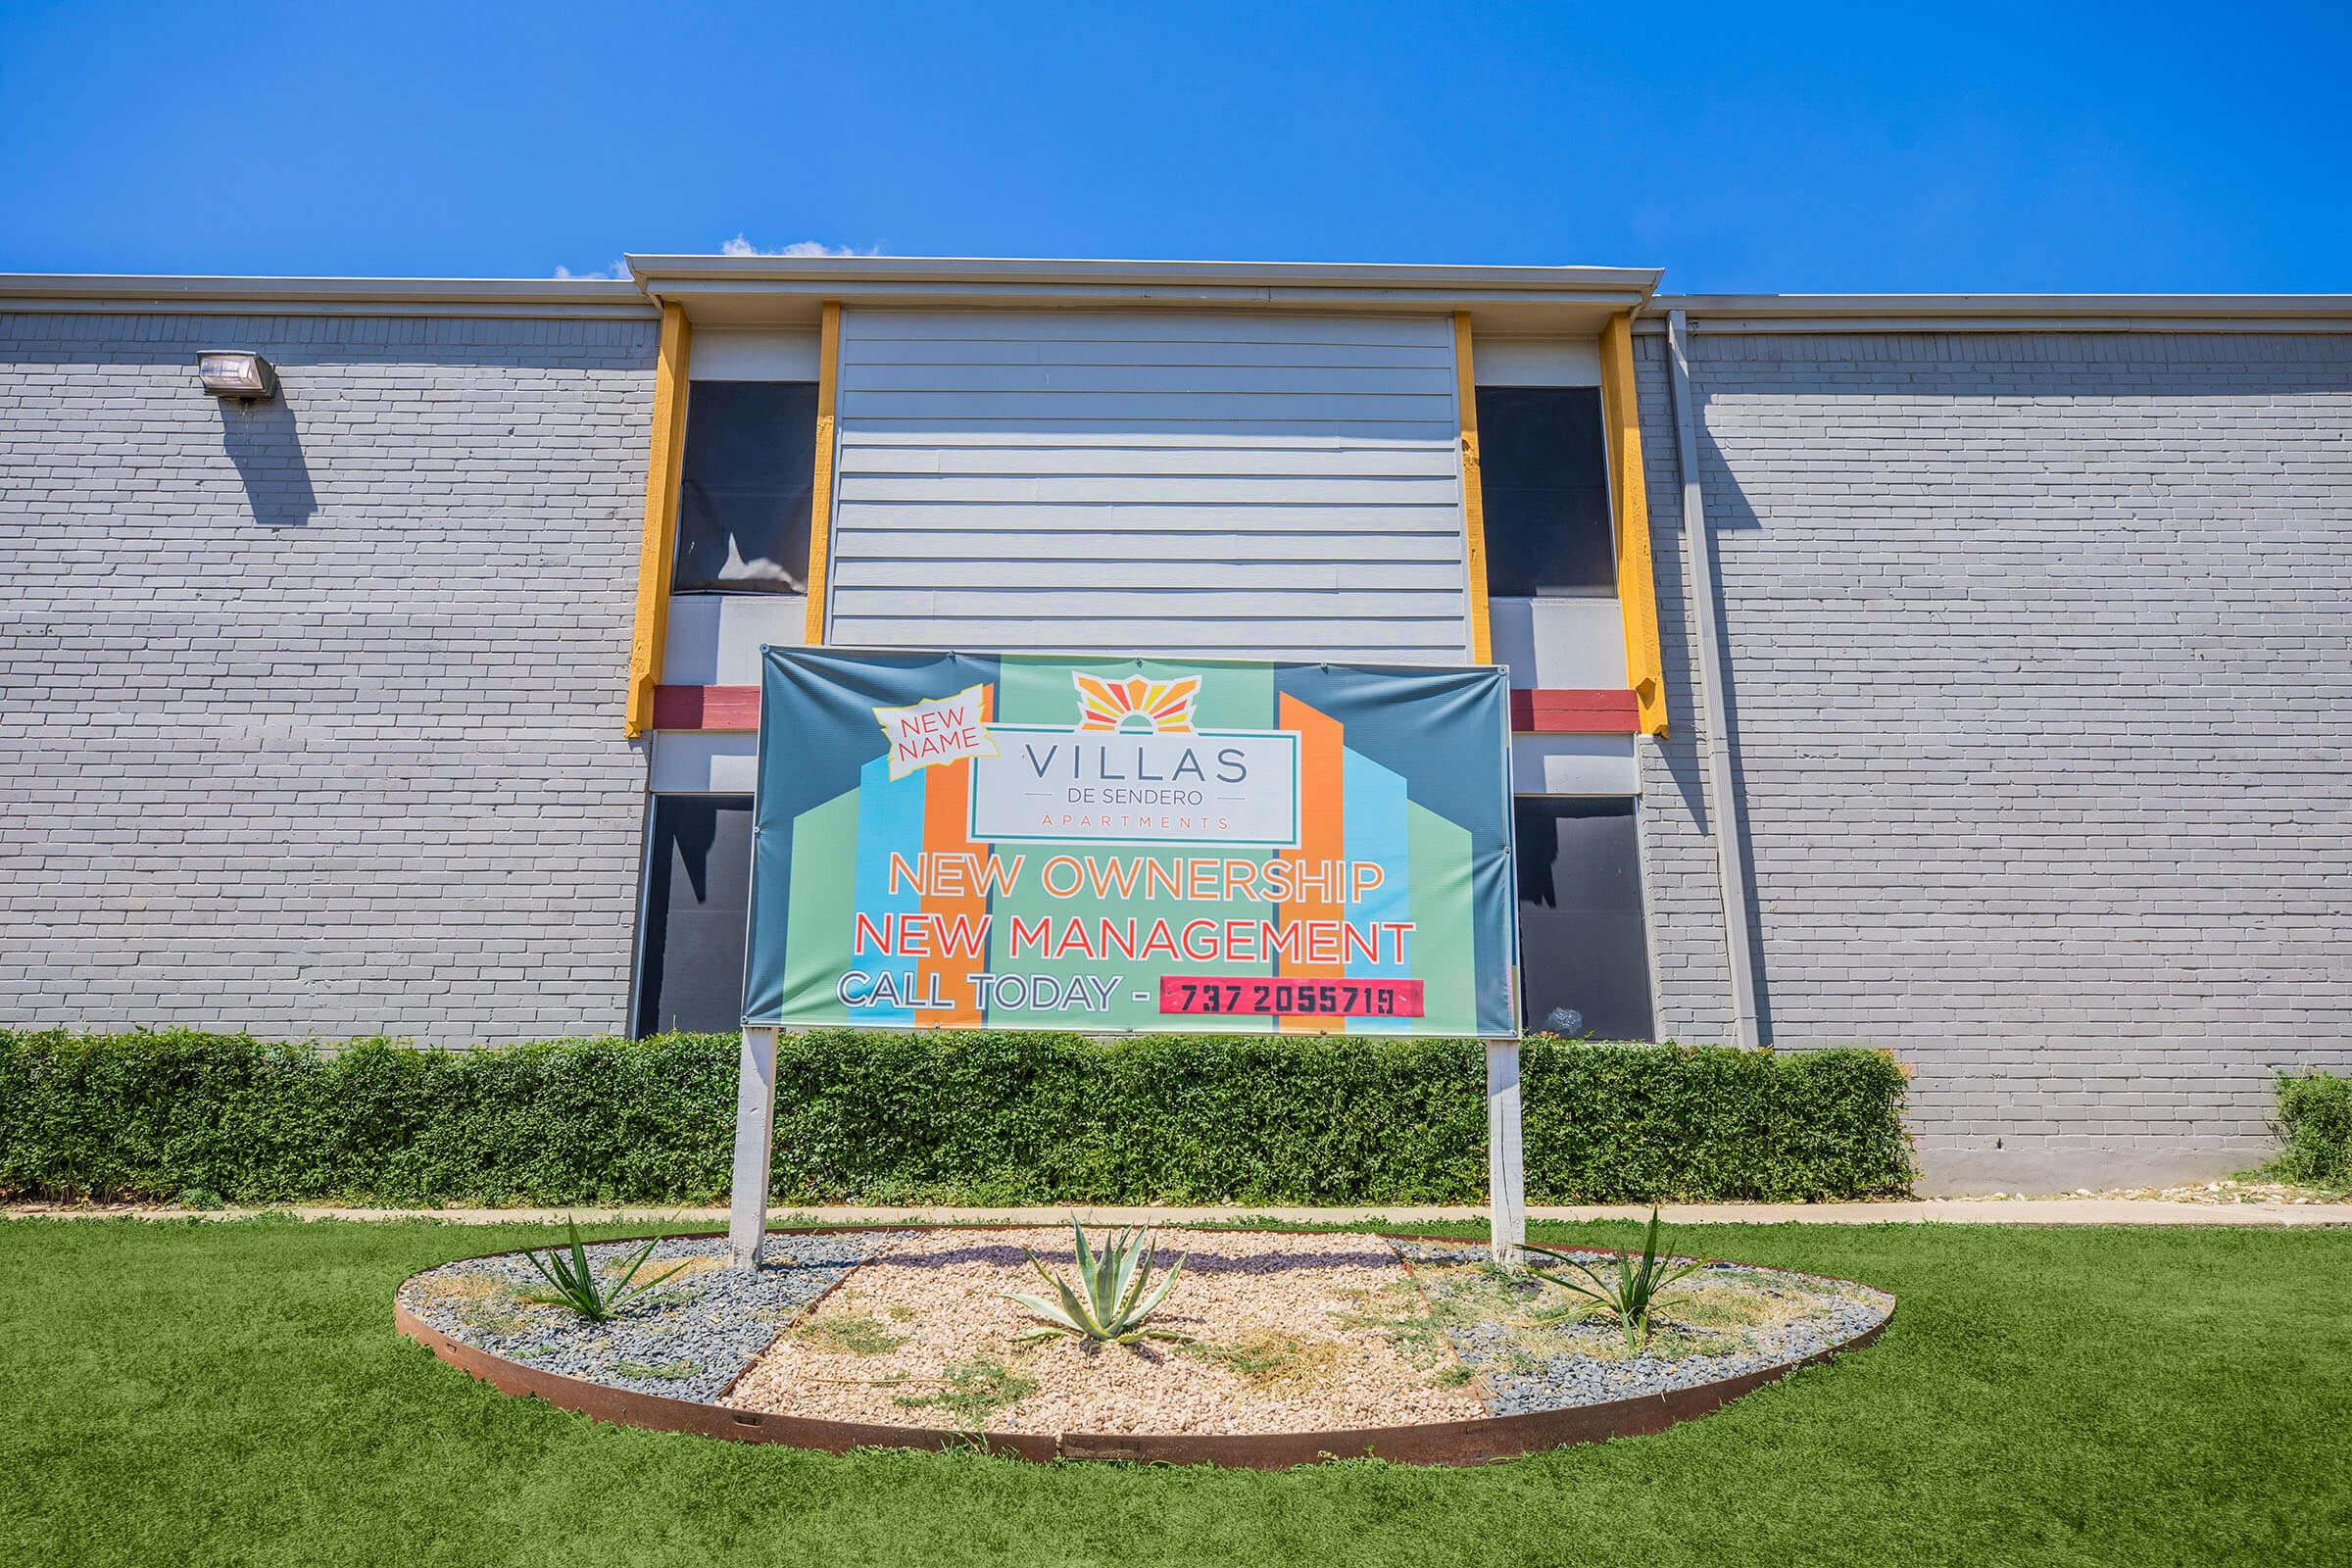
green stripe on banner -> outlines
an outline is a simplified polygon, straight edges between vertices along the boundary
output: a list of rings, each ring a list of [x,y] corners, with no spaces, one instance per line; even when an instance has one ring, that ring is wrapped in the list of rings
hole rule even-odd
[[[859,790],[854,788],[796,816],[793,826],[782,1014],[796,1026],[849,1021],[849,1010],[839,1003],[836,986],[850,947],[857,878]]]
[[[1431,1009],[1420,1024],[1424,1033],[1465,1035],[1476,1032],[1471,836],[1467,830],[1410,801],[1407,805],[1413,931],[1410,973],[1424,982],[1425,1004]],[[1448,1007],[1442,1004],[1450,997],[1458,1004]]]

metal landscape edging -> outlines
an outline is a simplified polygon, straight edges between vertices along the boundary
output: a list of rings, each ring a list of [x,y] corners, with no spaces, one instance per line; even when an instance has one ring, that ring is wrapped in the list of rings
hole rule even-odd
[[[1344,1458],[1376,1457],[1402,1463],[1460,1466],[1497,1462],[1566,1446],[1653,1434],[1715,1409],[1791,1373],[1869,1346],[1885,1331],[1896,1308],[1867,1330],[1809,1355],[1740,1376],[1655,1394],[1561,1409],[1386,1427],[1264,1434],[1145,1434],[971,1432],[782,1415],[631,1391],[526,1365],[459,1341],[411,1312],[395,1296],[394,1327],[441,1359],[509,1396],[526,1396],[614,1425],[844,1453],[864,1447],[938,1450],[976,1448],[1041,1462],[1063,1458],[1210,1464],[1236,1468],[1273,1469]],[[773,1227],[771,1235],[842,1235],[881,1230],[978,1231],[1036,1228],[1015,1224]],[[1372,1231],[1358,1233],[1394,1242],[1457,1242],[1462,1239]],[[1775,1268],[1775,1272],[1886,1293],[1864,1282]],[[723,1230],[667,1233],[662,1240],[723,1239]],[[1206,1227],[1246,1234],[1309,1234],[1264,1227]],[[525,1247],[451,1260],[465,1262],[540,1250]],[[796,1315],[805,1315],[835,1287],[829,1287]],[[1579,1252],[1617,1253],[1623,1249],[1578,1248]],[[1752,1269],[1772,1266],[1705,1258]]]

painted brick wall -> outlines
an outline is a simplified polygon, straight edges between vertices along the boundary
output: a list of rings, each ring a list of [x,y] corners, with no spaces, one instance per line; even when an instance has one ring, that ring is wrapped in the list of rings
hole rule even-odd
[[[656,334],[651,321],[29,314],[0,318],[0,1017],[15,1023],[223,1025],[287,1037],[392,1032],[449,1044],[623,1026],[639,858],[643,761],[619,735]],[[279,366],[284,398],[249,413],[219,406],[195,384],[198,347],[255,347]]]
[[[1716,535],[1769,1039],[1780,1045],[1884,1043],[1914,1066],[1919,1139],[1932,1186],[1984,1190],[2088,1185],[2224,1171],[2262,1154],[2276,1068],[2352,1069],[2352,337],[2338,334],[1701,334],[1692,347],[1705,502]],[[1661,337],[1642,339],[1640,372],[1674,735],[1645,755],[1645,869],[1657,924],[1663,1031],[1703,1039],[1726,1029],[1720,911],[1698,776],[1674,441]]]

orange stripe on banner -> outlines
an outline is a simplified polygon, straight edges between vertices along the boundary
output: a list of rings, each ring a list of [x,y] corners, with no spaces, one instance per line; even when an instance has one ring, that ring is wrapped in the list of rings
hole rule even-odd
[[[1287,694],[1280,696],[1278,726],[1301,733],[1301,815],[1299,848],[1280,858],[1293,862],[1298,876],[1331,877],[1344,854],[1344,728],[1340,722]],[[1297,921],[1340,919],[1345,913],[1336,885],[1328,889],[1300,889],[1302,897],[1281,904],[1279,918],[1286,925]],[[1277,958],[1278,977],[1344,978],[1345,965]],[[1277,1026],[1284,1032],[1338,1032],[1345,1024],[1339,1016],[1305,1014],[1281,1016]]]
[[[937,916],[932,932],[935,956],[918,959],[918,982],[923,996],[938,995],[952,1000],[949,1007],[916,1009],[917,1027],[977,1027],[984,1019],[973,1000],[970,976],[987,968],[986,941],[977,942],[972,953],[950,956],[946,950],[958,920],[966,921],[965,931],[977,933],[988,912],[988,896],[977,888],[965,895],[927,894],[921,898],[921,911]],[[932,856],[960,853],[977,854],[978,848],[967,836],[971,763],[969,759],[926,769],[923,851]],[[983,687],[980,700],[983,722],[992,717],[993,688]]]

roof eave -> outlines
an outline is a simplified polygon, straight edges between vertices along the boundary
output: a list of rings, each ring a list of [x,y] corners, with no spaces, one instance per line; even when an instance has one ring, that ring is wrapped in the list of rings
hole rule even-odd
[[[1679,311],[1705,331],[1985,331],[2273,329],[2352,330],[2352,294],[1985,294],[1652,295],[1639,323],[1645,330],[1661,329],[1666,316]]]
[[[647,317],[656,309],[630,279],[527,279],[293,277],[110,274],[0,274],[0,309],[136,313],[160,311],[221,314],[324,314],[547,317]]]
[[[1507,330],[1587,329],[1610,313],[1637,310],[1652,294],[1661,275],[1656,270],[1563,267],[1505,267],[1295,263],[1100,261],[948,258],[630,256],[626,265],[652,299],[682,304],[696,319],[725,324],[791,323],[811,314],[820,301],[872,305],[994,307],[1150,307],[1434,312],[1469,310],[1481,326]]]
[[[1004,258],[633,255],[624,258],[634,276],[650,288],[684,282],[795,285],[818,283],[863,286],[885,283],[989,284],[1274,289],[1552,292],[1566,290],[1650,295],[1663,274],[1658,269],[1290,262],[1084,260]]]

